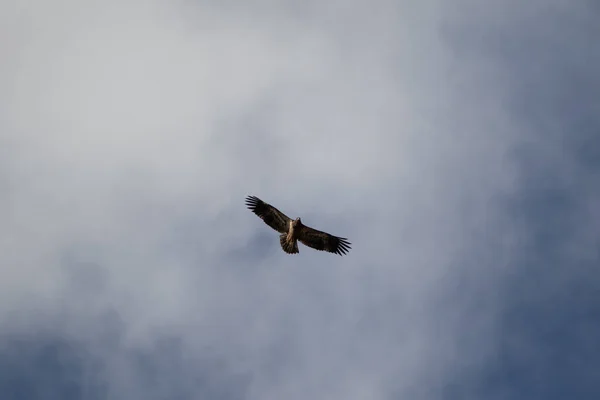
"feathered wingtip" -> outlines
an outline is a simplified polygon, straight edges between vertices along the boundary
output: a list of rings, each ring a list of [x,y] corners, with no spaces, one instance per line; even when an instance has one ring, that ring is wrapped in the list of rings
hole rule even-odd
[[[351,248],[351,244],[348,240],[347,238],[338,238],[339,242],[337,247],[335,250],[335,254],[342,256],[348,253],[348,252]]]
[[[252,196],[250,195],[246,197],[245,202],[246,205],[250,210],[255,211],[255,210],[257,207],[262,201],[258,198],[256,196]]]

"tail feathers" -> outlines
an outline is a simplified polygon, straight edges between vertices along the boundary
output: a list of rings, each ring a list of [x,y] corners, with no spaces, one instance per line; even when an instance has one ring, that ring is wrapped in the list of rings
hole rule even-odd
[[[295,254],[299,253],[298,244],[297,240],[288,240],[287,235],[286,233],[280,235],[280,242],[281,246],[284,251],[285,252],[289,254]]]

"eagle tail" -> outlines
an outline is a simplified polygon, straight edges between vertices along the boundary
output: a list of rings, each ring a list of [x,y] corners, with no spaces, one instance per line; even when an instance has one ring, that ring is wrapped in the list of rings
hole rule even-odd
[[[280,235],[280,242],[281,246],[284,251],[285,252],[289,254],[295,254],[299,253],[298,244],[297,240],[288,240],[288,235],[284,233]]]

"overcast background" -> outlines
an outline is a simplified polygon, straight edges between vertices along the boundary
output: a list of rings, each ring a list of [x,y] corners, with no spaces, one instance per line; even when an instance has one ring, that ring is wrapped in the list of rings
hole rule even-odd
[[[600,6],[596,0],[212,1],[176,0],[0,1],[0,399],[378,399],[598,399],[600,394]],[[280,251],[277,234],[244,207],[245,195],[257,196],[309,225],[350,239],[353,248],[345,258],[302,247],[293,257]]]

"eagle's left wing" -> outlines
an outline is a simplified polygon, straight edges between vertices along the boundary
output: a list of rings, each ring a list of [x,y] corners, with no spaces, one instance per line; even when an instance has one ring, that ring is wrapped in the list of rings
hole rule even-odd
[[[301,230],[298,233],[298,240],[305,245],[314,249],[328,252],[338,254],[341,256],[346,254],[351,248],[351,243],[345,238],[338,237],[306,226],[303,226]]]
[[[268,225],[275,230],[281,233],[287,233],[289,228],[289,223],[291,219],[279,210],[255,196],[248,196],[246,199],[246,204],[249,209],[259,217]]]

